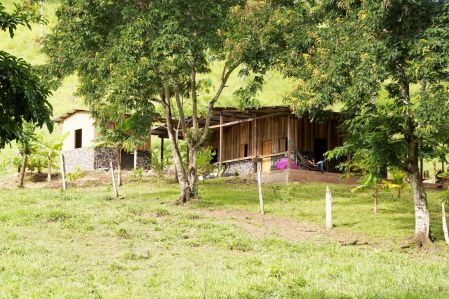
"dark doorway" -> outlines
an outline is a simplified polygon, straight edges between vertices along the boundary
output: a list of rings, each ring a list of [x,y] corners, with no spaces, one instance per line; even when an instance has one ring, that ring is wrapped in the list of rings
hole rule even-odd
[[[121,154],[121,168],[124,170],[132,170],[134,167],[134,153],[128,153],[124,151],[122,151]]]
[[[243,158],[248,157],[248,144],[241,144],[240,151],[240,158]]]
[[[82,148],[82,129],[77,129],[79,130],[75,130],[75,149]]]
[[[314,158],[316,162],[325,160],[324,155],[327,151],[327,141],[326,139],[316,138],[314,141]]]

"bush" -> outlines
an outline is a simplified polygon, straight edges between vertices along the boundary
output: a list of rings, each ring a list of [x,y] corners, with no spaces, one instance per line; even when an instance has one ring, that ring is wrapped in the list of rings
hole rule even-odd
[[[140,167],[133,169],[130,174],[130,179],[133,181],[141,181],[143,177],[144,171],[144,169]]]
[[[74,182],[80,178],[84,177],[85,175],[85,173],[79,168],[81,167],[77,167],[71,172],[66,174],[66,178],[68,182]]]

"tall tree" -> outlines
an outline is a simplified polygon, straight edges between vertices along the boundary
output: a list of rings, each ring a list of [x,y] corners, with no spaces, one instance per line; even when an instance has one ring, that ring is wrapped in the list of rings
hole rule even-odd
[[[45,123],[49,130],[52,131],[52,123],[50,119],[52,108],[46,98],[50,95],[50,91],[46,83],[40,77],[36,69],[22,59],[15,57],[4,51],[0,51],[0,148],[2,148],[11,141],[22,137],[22,128],[24,121],[34,123],[41,128]],[[16,28],[22,25],[30,28],[30,23],[40,21],[40,18],[31,11],[22,6],[16,6],[13,12],[7,13],[4,6],[0,3],[0,30],[9,32],[10,38],[13,38]]]
[[[298,88],[288,98],[300,111],[318,115],[322,109],[327,109],[338,103],[345,118],[344,129],[346,133],[346,144],[337,151],[342,155],[362,149],[370,152],[380,165],[398,167],[405,171],[412,188],[415,211],[415,230],[414,239],[419,246],[429,242],[430,225],[426,194],[420,176],[418,161],[421,148],[447,143],[449,132],[443,121],[449,114],[448,94],[446,84],[448,79],[449,57],[449,4],[445,1],[424,1],[402,0],[367,1],[334,0],[318,2],[308,13],[310,23],[290,30],[291,54],[286,57],[284,70],[287,75],[298,78]],[[305,53],[302,47],[305,43],[307,48]]]
[[[80,89],[94,113],[107,106],[128,104],[131,113],[149,105],[160,106],[165,119],[180,187],[180,202],[185,202],[197,194],[197,153],[207,140],[211,114],[231,75],[239,69],[241,75],[255,74],[249,88],[240,90],[238,94],[244,100],[253,104],[251,94],[261,86],[261,75],[265,72],[275,50],[268,35],[276,31],[276,24],[271,22],[270,5],[265,1],[232,0],[228,1],[210,0],[196,0],[190,1],[178,0],[145,2],[137,1],[98,1],[90,0],[74,1],[64,0],[58,11],[59,20],[53,34],[49,35],[45,45],[45,52],[51,57],[53,73],[62,76],[76,71],[80,76],[81,84]],[[183,163],[173,121],[176,117],[179,121],[181,132],[188,145],[187,163]],[[210,80],[200,79],[211,71],[212,65],[223,65],[218,86],[211,86]],[[200,118],[204,118],[204,125],[200,125]]]

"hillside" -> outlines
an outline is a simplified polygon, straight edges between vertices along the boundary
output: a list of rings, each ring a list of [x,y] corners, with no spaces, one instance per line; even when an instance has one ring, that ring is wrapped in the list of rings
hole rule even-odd
[[[34,65],[42,64],[46,62],[46,56],[40,51],[39,42],[39,25],[33,25],[31,30],[25,27],[20,27],[12,40],[6,32],[0,32],[0,49],[4,50],[14,55],[22,58]],[[54,109],[53,116],[56,117],[73,108],[81,108],[85,107],[82,99],[76,95],[78,82],[77,77],[74,75],[65,79],[62,85],[58,90],[54,91],[50,99]],[[266,75],[266,83],[263,91],[258,95],[258,99],[262,105],[278,105],[283,103],[282,98],[288,92],[292,85],[277,72],[272,72]],[[223,95],[218,104],[220,106],[235,106],[236,104],[233,98],[233,92],[245,83],[235,74],[229,80],[228,87],[224,90]],[[48,21],[45,27],[45,32],[48,33],[57,21],[55,14],[59,0],[47,0],[45,6],[45,15]],[[8,148],[0,152],[0,166],[15,153],[14,148]],[[216,84],[218,85],[220,73],[220,67],[217,65],[210,74],[205,74],[202,76],[209,77]],[[10,10],[13,6],[14,0],[5,0],[1,2]],[[46,137],[52,139],[59,134],[59,129],[57,126],[54,133],[50,135],[44,130]]]

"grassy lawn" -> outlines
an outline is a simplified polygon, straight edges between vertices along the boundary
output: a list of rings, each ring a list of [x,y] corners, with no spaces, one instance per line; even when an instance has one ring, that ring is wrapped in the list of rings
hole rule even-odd
[[[173,204],[177,194],[177,185],[160,179],[148,179],[142,183],[128,183],[120,190],[124,199],[111,199],[111,187],[103,185],[73,189],[64,195],[57,189],[36,188],[32,185],[22,190],[3,188],[0,193],[0,298],[31,297],[110,298],[135,297],[170,298],[209,297],[243,298],[302,297],[447,297],[449,293],[449,271],[448,252],[440,243],[430,252],[406,251],[400,250],[398,243],[411,234],[413,227],[413,215],[408,193],[398,201],[389,194],[383,195],[378,216],[370,215],[371,199],[368,194],[351,194],[347,186],[331,186],[335,204],[335,234],[351,238],[365,236],[370,244],[359,246],[346,246],[320,229],[324,216],[324,184],[295,184],[288,190],[277,190],[278,196],[274,195],[274,186],[264,188],[267,215],[263,218],[257,215],[257,193],[253,184],[230,181],[210,181],[201,185],[201,199],[193,204],[178,206]],[[436,193],[430,193],[434,235],[441,239],[438,223],[438,202]],[[298,235],[306,221],[310,239],[299,240],[282,232],[298,228]],[[278,226],[266,228],[271,222]],[[215,214],[226,210],[228,214]]]

